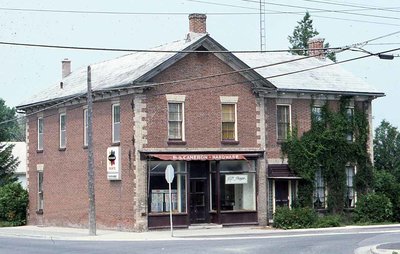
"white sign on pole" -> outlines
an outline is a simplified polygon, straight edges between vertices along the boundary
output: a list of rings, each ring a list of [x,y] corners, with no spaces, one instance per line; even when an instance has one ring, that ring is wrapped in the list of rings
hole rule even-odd
[[[165,171],[165,178],[167,182],[168,183],[172,183],[174,178],[174,169],[172,165],[168,165]]]
[[[172,238],[173,236],[173,229],[172,212],[172,198],[171,183],[173,182],[174,176],[174,169],[172,165],[170,164],[169,164],[166,169],[165,172],[165,178],[169,185],[169,196],[170,218],[171,236]]]

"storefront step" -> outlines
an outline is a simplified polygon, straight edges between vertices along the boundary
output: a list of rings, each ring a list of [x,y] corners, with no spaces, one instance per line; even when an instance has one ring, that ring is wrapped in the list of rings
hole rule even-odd
[[[193,224],[188,227],[190,229],[207,229],[220,228],[224,227],[220,224],[208,223],[203,223],[201,224]]]

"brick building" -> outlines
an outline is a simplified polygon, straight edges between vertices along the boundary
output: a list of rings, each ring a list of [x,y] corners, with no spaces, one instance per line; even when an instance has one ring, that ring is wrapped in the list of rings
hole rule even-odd
[[[93,137],[97,226],[104,228],[138,231],[168,226],[170,206],[164,174],[167,165],[173,165],[175,176],[172,186],[172,205],[174,225],[180,228],[199,223],[213,223],[225,225],[252,224],[267,225],[276,206],[289,205],[296,195],[298,177],[291,172],[280,154],[280,143],[286,136],[295,119],[301,132],[310,129],[312,108],[318,108],[325,103],[336,107],[341,95],[353,96],[351,107],[363,105],[371,117],[371,101],[382,94],[336,65],[287,75],[292,72],[324,65],[330,62],[317,53],[315,59],[278,53],[230,53],[206,32],[206,15],[192,13],[189,17],[189,32],[185,39],[154,48],[155,52],[139,52],[91,65],[93,98]],[[19,105],[18,109],[28,114],[27,122],[29,211],[28,222],[32,224],[85,227],[88,220],[87,162],[87,112],[86,101],[87,67],[71,71],[70,61],[64,60],[62,64],[62,81]],[[314,40],[315,49],[321,48],[322,40]],[[253,68],[259,66],[269,66],[265,68]]]

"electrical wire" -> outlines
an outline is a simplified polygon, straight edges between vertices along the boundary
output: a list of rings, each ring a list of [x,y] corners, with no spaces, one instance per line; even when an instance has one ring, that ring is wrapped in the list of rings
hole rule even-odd
[[[256,69],[269,67],[281,64],[308,59],[313,56],[309,56],[276,63],[238,70],[224,73],[215,74],[207,76],[198,77],[187,79],[166,82],[153,84],[149,85],[150,86],[165,84],[171,84],[184,82],[188,82],[196,80],[209,78],[216,77],[224,75],[229,75],[234,73],[238,73]],[[347,46],[343,47],[329,48],[330,49],[334,49],[341,52],[348,49],[352,47],[357,47],[361,45],[365,45],[373,41],[391,36],[400,33],[400,30],[395,32],[391,33],[370,39],[363,42],[357,43]],[[365,56],[351,59],[317,67],[315,67],[298,71],[267,77],[261,78],[263,79],[274,78],[286,75],[291,75],[293,74],[311,70],[325,67],[337,64],[343,63],[360,59],[368,57],[373,55],[373,54]],[[82,93],[53,105],[34,112],[27,115],[28,116],[38,113],[65,103],[72,100],[79,98],[85,95],[87,93]],[[23,117],[17,117],[17,118],[4,121],[0,122],[0,125],[9,122],[18,120]],[[398,49],[390,50],[377,53],[374,55],[400,50]],[[121,88],[115,88],[115,90],[121,90]],[[112,91],[111,89],[107,89],[107,91]],[[175,51],[178,52],[186,52],[184,51]],[[47,45],[49,47],[53,45]],[[100,92],[103,90],[97,90]]]
[[[389,50],[383,51],[373,54],[363,56],[349,59],[328,64],[300,70],[291,72],[274,75],[269,76],[256,79],[242,81],[225,84],[215,86],[196,88],[194,89],[192,88],[184,90],[171,91],[160,93],[154,94],[150,96],[158,96],[167,94],[172,93],[186,92],[202,90],[231,86],[245,83],[249,83],[262,80],[271,79],[284,76],[291,75],[308,71],[327,67],[335,65],[349,62],[358,60],[391,52],[400,50],[400,48],[397,48]],[[53,105],[31,113],[24,116],[0,122],[0,125],[9,122],[18,120],[38,113],[58,106],[75,99],[83,97],[87,94],[86,93],[82,93],[78,95]],[[158,85],[166,84],[171,82],[162,82],[158,83],[152,84],[153,86]],[[122,95],[117,95],[113,97],[119,97]],[[112,96],[106,100],[113,98]],[[180,81],[174,81],[177,82],[182,82]]]
[[[392,12],[400,12],[396,9],[400,9],[400,7],[380,7],[372,6],[368,7],[365,5],[361,5],[349,4],[333,2],[328,1],[314,0],[301,0],[304,1],[308,2],[321,3],[331,5],[341,6],[352,7],[364,8],[367,10],[385,11]]]
[[[12,42],[0,41],[0,45],[18,46],[33,47],[45,48],[64,49],[77,50],[100,51],[115,51],[119,52],[154,53],[278,53],[296,51],[304,51],[307,49],[293,49],[291,50],[287,49],[267,50],[263,51],[257,50],[231,50],[233,51],[225,50],[221,50],[217,51],[213,50],[208,51],[206,50],[166,50],[144,49],[134,49],[112,48],[86,47],[74,46],[57,45],[43,44],[21,43],[17,42]],[[326,50],[335,50],[340,48],[331,47],[329,48],[323,48]]]

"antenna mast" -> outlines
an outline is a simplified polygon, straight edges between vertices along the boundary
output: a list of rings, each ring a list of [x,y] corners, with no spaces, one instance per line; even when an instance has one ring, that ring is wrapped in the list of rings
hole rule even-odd
[[[260,0],[260,50],[262,51],[266,51],[266,36],[265,19],[265,0]]]

